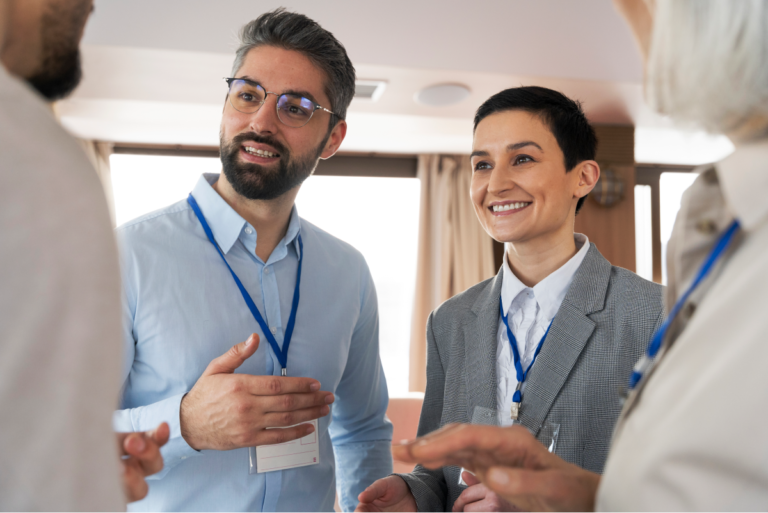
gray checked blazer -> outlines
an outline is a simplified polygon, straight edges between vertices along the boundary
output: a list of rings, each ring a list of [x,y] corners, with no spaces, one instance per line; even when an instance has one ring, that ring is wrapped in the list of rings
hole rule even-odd
[[[662,287],[622,268],[612,266],[592,243],[555,317],[546,341],[527,379],[518,420],[537,435],[544,422],[560,424],[556,455],[593,472],[602,472],[607,455],[614,426],[621,410],[620,393],[626,388],[632,368],[644,351],[653,333],[663,320]],[[480,283],[445,302],[430,315],[427,326],[427,385],[418,432],[422,436],[450,423],[470,423],[475,406],[495,409],[497,388],[496,365],[499,306],[503,275],[501,271],[495,277]],[[449,511],[465,487],[458,484],[460,468],[447,466],[432,472],[418,465],[411,474],[399,474],[407,483],[421,511]]]

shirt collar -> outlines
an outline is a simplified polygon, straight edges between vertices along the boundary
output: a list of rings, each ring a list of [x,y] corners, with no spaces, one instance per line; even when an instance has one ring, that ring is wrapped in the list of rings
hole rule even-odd
[[[731,211],[739,220],[743,228],[749,232],[768,218],[768,202],[765,197],[768,192],[768,139],[757,142],[740,146],[728,157],[716,165],[718,175],[726,201]]]
[[[532,288],[535,299],[546,319],[553,319],[560,307],[576,272],[581,264],[589,249],[589,240],[586,235],[575,233],[574,238],[578,252],[562,266]],[[522,292],[530,288],[520,281],[512,271],[509,265],[506,250],[504,254],[503,276],[501,297],[503,310],[508,314],[513,301]]]
[[[220,175],[213,173],[205,173],[199,179],[192,193],[209,225],[218,245],[224,253],[228,253],[240,236],[242,231],[248,223],[211,187],[218,179]],[[300,231],[300,219],[295,204],[292,209],[288,227],[286,234],[278,248],[282,248],[294,242],[297,255],[299,250],[297,237]]]

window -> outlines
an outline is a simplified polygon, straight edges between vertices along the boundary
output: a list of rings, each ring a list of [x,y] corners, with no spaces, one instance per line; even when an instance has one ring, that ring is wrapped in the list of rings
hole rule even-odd
[[[693,182],[698,177],[698,173],[684,172],[663,172],[660,177],[659,183],[660,197],[660,227],[662,262],[662,284],[667,285],[666,251],[676,217],[681,205],[682,196],[685,191]]]
[[[300,216],[331,234],[349,243],[361,252],[369,265],[378,296],[380,320],[380,352],[391,397],[406,396],[408,392],[410,329],[416,269],[420,183],[417,179],[349,176],[313,176],[303,185],[296,201]],[[186,198],[203,172],[218,173],[222,167],[218,158],[115,154],[110,159],[116,223],[120,225],[139,216]]]
[[[634,189],[635,213],[636,265],[636,273],[640,276],[651,281],[653,280],[652,227],[652,195],[651,186],[647,185],[636,185]]]

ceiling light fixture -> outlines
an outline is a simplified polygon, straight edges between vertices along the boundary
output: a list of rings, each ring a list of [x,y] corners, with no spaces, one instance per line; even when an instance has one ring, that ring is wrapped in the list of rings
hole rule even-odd
[[[418,103],[430,106],[447,106],[456,104],[464,100],[469,96],[471,91],[466,85],[453,83],[438,84],[427,87],[416,93],[414,100]]]

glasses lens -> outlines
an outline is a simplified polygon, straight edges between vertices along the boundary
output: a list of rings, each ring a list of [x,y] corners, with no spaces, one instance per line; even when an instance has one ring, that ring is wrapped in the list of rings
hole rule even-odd
[[[259,85],[250,84],[243,80],[232,80],[229,95],[230,101],[233,107],[237,110],[244,113],[251,113],[257,111],[263,103],[266,95],[265,90]]]
[[[305,125],[312,116],[315,109],[314,104],[311,100],[297,95],[283,94],[278,98],[278,114],[282,122],[291,127],[300,127]]]

